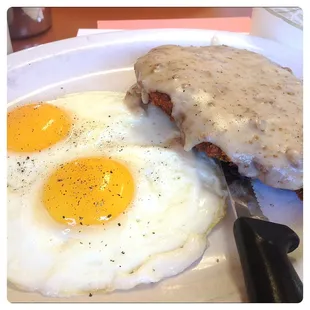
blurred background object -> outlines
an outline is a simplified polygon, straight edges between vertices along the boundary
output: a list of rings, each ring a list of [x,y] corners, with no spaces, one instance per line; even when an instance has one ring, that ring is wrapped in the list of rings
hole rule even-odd
[[[35,46],[64,39],[75,37],[79,29],[97,29],[97,21],[119,20],[164,19],[197,18],[211,18],[240,17],[251,16],[252,8],[229,7],[231,8],[218,7],[51,7],[51,13],[52,27],[47,31],[39,35],[21,40],[11,38],[14,52]]]
[[[38,8],[17,7],[13,7],[8,9],[7,16],[9,30],[11,39],[23,39],[35,36],[45,32],[52,26],[51,8],[37,7]]]
[[[7,54],[9,54],[13,52],[11,40],[10,35],[8,28],[7,29]]]
[[[280,7],[274,8],[269,7],[265,8],[254,8],[252,14],[252,21],[250,35],[257,36],[273,40],[296,49],[303,49],[303,12],[301,8],[295,7]]]

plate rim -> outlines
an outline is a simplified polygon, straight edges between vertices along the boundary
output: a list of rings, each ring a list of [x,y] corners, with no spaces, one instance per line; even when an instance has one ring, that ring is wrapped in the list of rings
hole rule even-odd
[[[162,39],[170,36],[183,34],[188,40],[192,39],[195,41],[198,34],[204,35],[207,41],[211,35],[216,36],[234,37],[245,40],[244,42],[258,46],[263,45],[275,49],[284,49],[289,53],[302,56],[302,51],[293,48],[272,40],[243,33],[215,30],[196,29],[184,28],[157,28],[155,29],[128,30],[79,36],[51,42],[36,46],[7,55],[7,69],[8,73],[12,70],[28,65],[29,63],[35,62],[56,56],[60,54],[65,54],[75,50],[104,46],[126,43],[137,41],[154,41],[155,39],[154,35]]]

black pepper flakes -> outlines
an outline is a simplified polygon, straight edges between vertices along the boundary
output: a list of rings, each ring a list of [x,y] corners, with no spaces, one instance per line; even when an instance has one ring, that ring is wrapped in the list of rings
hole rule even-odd
[[[121,226],[121,223],[118,223],[118,226]]]

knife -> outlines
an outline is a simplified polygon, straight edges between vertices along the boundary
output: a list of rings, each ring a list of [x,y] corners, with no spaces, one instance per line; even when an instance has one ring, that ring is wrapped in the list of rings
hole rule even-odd
[[[230,204],[237,218],[234,223],[233,228],[234,236],[242,268],[249,301],[255,303],[297,303],[302,301],[303,297],[303,284],[293,266],[287,254],[295,250],[299,245],[299,236],[291,229],[285,225],[269,222],[267,217],[265,217],[260,208],[249,178],[241,176],[238,172],[237,168],[232,166],[228,163],[218,162],[218,164],[222,170],[227,185],[228,195],[228,204]]]

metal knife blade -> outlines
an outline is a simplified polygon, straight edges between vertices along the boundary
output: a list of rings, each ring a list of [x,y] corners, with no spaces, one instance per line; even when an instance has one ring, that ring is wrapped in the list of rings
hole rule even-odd
[[[252,186],[251,179],[240,175],[236,167],[232,166],[227,163],[218,161],[218,164],[222,170],[227,187],[228,193],[228,202],[231,206],[235,214],[236,218],[241,217],[248,217],[270,221],[263,213],[260,207],[258,202],[254,191]]]
[[[300,240],[297,234],[287,226],[280,224],[271,222],[263,215],[256,198],[250,179],[240,176],[237,169],[230,164],[218,162],[219,166],[222,170],[227,186],[228,196],[228,202],[232,207],[237,218],[234,222],[233,227],[234,236],[242,268],[248,296],[250,302],[286,302],[300,302],[303,298],[303,285],[287,254],[296,249],[299,245]]]

